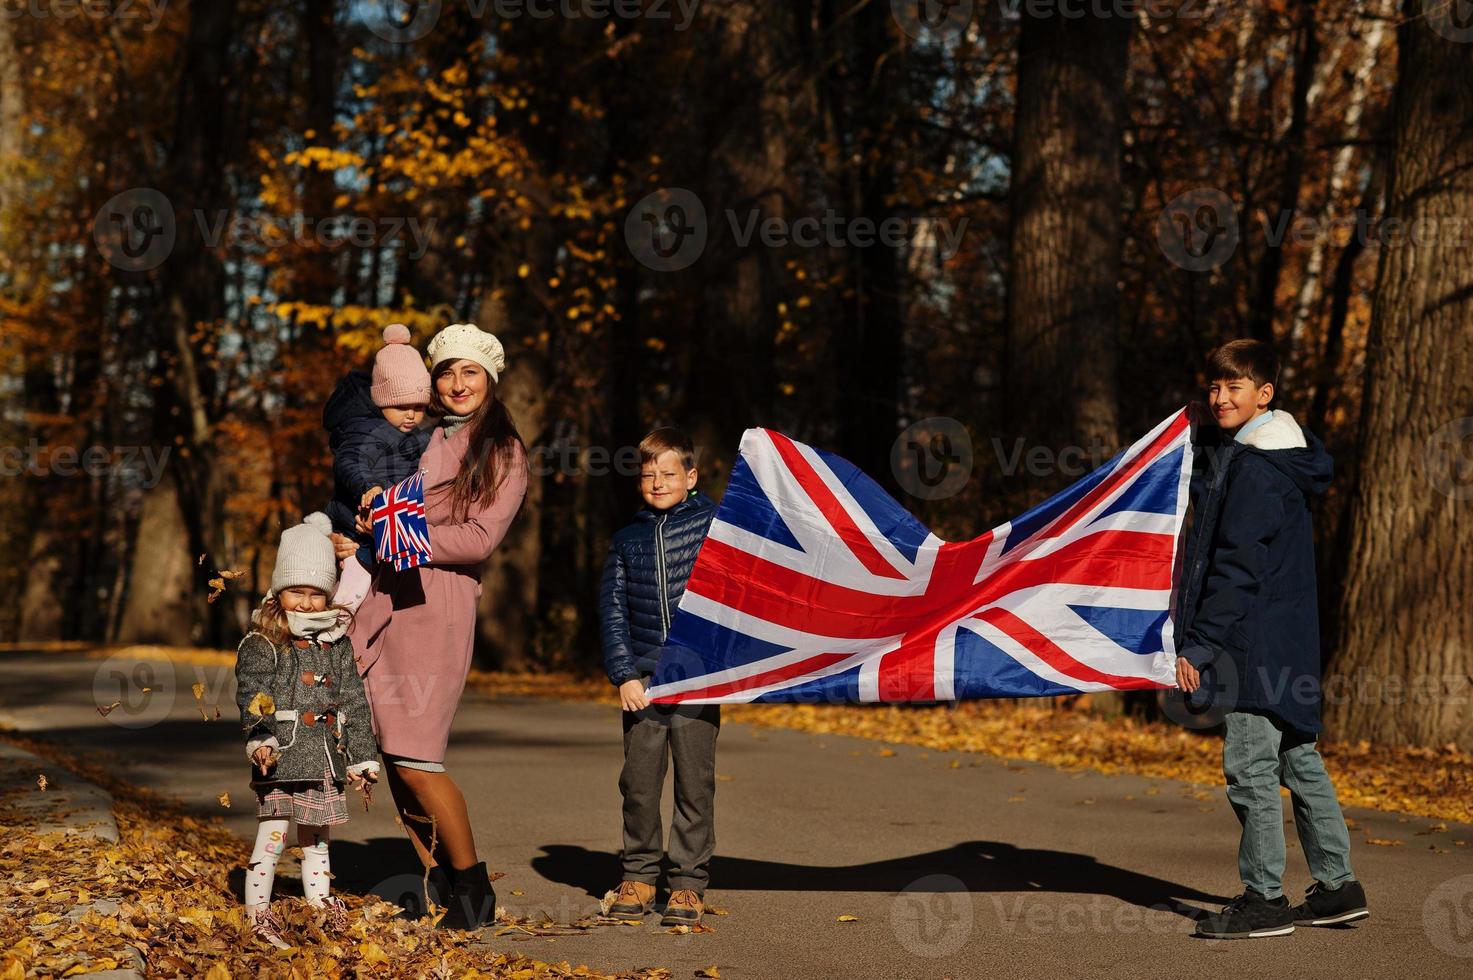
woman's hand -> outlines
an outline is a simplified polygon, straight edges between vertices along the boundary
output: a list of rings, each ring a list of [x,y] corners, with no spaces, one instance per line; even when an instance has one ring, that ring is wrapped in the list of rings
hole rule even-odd
[[[360,511],[365,510],[370,508],[372,501],[377,495],[384,492],[384,488],[380,486],[375,486],[364,492],[360,500]]]
[[[268,746],[261,746],[254,751],[252,759],[262,775],[266,775],[270,769],[275,767],[274,751]]]
[[[622,710],[630,712],[636,712],[649,707],[650,703],[647,697],[643,681],[639,679],[632,679],[620,685],[618,689]]]
[[[331,537],[336,557],[341,561],[354,555],[358,549],[357,543],[343,534],[334,532]]]

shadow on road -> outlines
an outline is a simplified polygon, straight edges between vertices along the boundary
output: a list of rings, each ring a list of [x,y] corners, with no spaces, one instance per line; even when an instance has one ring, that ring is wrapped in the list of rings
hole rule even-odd
[[[1105,895],[1142,907],[1169,910],[1192,919],[1203,911],[1185,902],[1226,903],[1226,897],[1206,893],[1190,887],[1100,862],[1089,855],[1049,850],[1019,848],[1009,844],[989,841],[968,841],[944,849],[900,858],[843,866],[817,866],[716,855],[711,862],[712,884],[721,890],[900,892],[931,875],[948,875],[961,881],[970,892],[1044,892]],[[543,854],[532,861],[532,868],[547,880],[585,890],[590,896],[600,897],[621,875],[617,854],[570,845],[543,844]]]
[[[332,888],[337,892],[363,896],[376,895],[405,909],[409,918],[418,918],[423,912],[423,872],[417,856],[407,838],[378,837],[365,842],[334,840],[331,846]],[[301,885],[293,867],[278,873],[274,892],[277,898],[301,896]],[[237,868],[230,873],[230,885],[237,899],[243,896],[244,868]]]

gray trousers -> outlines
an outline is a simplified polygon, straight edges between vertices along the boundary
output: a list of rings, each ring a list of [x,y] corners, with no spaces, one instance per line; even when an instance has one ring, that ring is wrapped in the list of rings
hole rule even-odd
[[[668,760],[674,758],[674,810],[668,849],[670,864],[669,886],[672,891],[687,889],[703,895],[709,880],[709,863],[714,850],[715,747],[720,725],[719,705],[673,706],[654,705],[637,713],[623,712],[625,762],[619,782],[623,800],[623,878],[652,885],[657,884],[664,854],[661,801]]]
[[[1244,885],[1271,899],[1281,896],[1286,859],[1280,785],[1290,791],[1295,828],[1312,876],[1332,889],[1352,879],[1349,834],[1338,800],[1313,736],[1295,731],[1270,714],[1231,711],[1225,718],[1224,765],[1228,798],[1243,828],[1239,852],[1240,875]]]

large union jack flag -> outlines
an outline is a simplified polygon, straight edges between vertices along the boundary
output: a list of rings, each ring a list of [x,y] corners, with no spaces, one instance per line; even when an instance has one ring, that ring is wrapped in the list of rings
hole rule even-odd
[[[766,429],[747,430],[729,484],[688,581],[648,695],[659,703],[784,702],[921,702],[1174,687],[1173,585],[1191,468],[1191,448],[1185,411],[1164,420],[1142,439],[1053,498],[970,542],[943,542],[849,462]]]
[[[432,561],[432,552],[428,531],[422,470],[377,495],[372,502],[371,513],[376,556],[379,561],[390,562],[397,571],[403,571]]]

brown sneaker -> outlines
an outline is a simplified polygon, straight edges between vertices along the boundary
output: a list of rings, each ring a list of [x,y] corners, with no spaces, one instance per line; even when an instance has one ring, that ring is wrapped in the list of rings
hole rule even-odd
[[[612,918],[631,921],[639,921],[649,911],[656,892],[655,885],[628,880],[623,880],[616,891],[616,897],[607,914]]]
[[[684,889],[674,891],[669,898],[660,925],[668,927],[682,925],[694,927],[700,923],[704,909],[702,899],[693,890]]]

